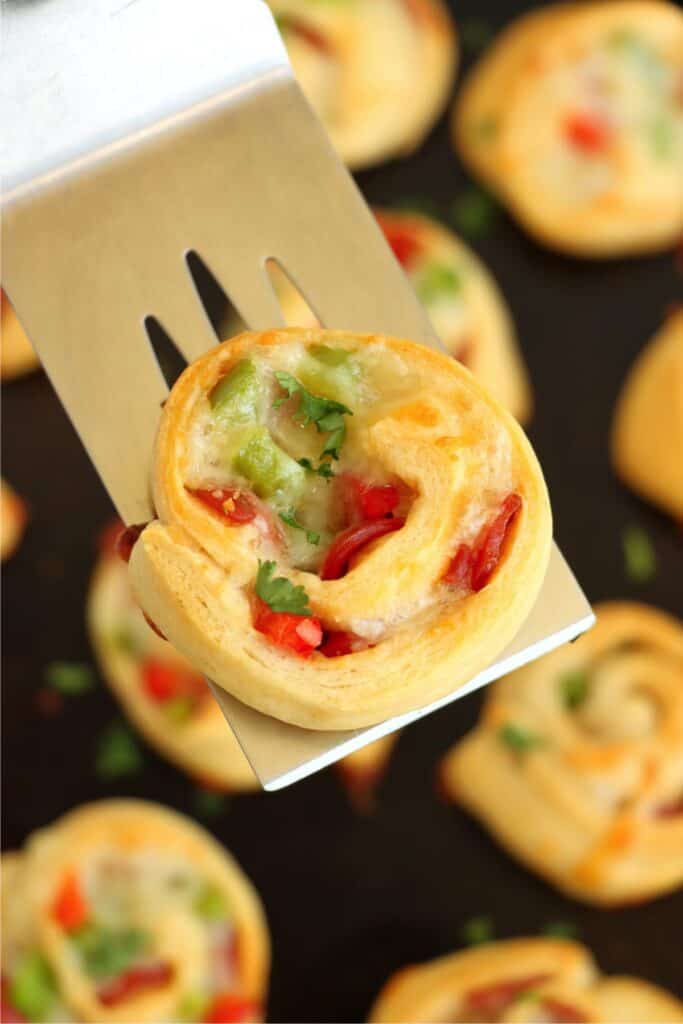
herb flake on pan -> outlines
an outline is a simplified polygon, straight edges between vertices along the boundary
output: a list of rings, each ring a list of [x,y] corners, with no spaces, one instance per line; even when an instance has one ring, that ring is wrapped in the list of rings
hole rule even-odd
[[[657,566],[655,551],[649,536],[641,527],[633,525],[625,528],[622,534],[622,541],[626,574],[629,579],[638,583],[650,582],[656,574]]]
[[[81,695],[92,690],[95,682],[95,674],[90,664],[62,661],[54,661],[47,665],[44,676],[48,686],[65,696],[74,696]]]
[[[461,937],[463,942],[469,946],[475,946],[484,944],[492,941],[495,937],[495,929],[493,919],[488,915],[480,915],[467,920],[461,930]]]
[[[566,672],[561,675],[559,681],[560,688],[563,701],[566,707],[573,710],[580,706],[585,700],[588,694],[590,682],[588,673],[582,669],[574,669]]]
[[[509,722],[501,727],[498,734],[501,741],[506,744],[509,748],[519,753],[526,753],[539,748],[544,745],[545,739],[539,734],[534,732],[523,726]]]
[[[474,186],[464,192],[454,200],[451,209],[451,218],[455,227],[462,235],[471,240],[476,240],[484,237],[490,232],[497,218],[498,210],[496,202],[489,193]]]
[[[256,579],[255,590],[258,597],[263,601],[275,612],[281,612],[304,616],[312,616],[308,604],[309,598],[303,586],[296,586],[284,577],[273,577],[276,567],[276,563],[272,561],[260,561]]]
[[[286,392],[286,396],[275,401],[272,407],[277,408],[294,395],[300,397],[295,417],[301,420],[303,426],[314,423],[319,433],[329,434],[320,456],[330,455],[334,459],[338,459],[346,434],[345,416],[354,414],[349,408],[341,403],[309,392],[292,374],[277,370],[275,376],[280,386]]]
[[[128,727],[121,722],[116,722],[109,726],[100,739],[97,750],[95,766],[97,775],[104,780],[111,780],[122,777],[134,775],[140,772],[143,766],[143,758],[134,736]]]
[[[279,516],[282,521],[293,529],[304,532],[309,543],[316,546],[320,540],[320,534],[313,531],[309,530],[297,520],[294,510],[291,509],[286,512],[280,512]]]

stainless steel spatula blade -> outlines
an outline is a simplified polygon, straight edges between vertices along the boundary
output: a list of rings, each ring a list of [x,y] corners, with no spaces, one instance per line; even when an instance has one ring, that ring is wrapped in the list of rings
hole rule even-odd
[[[268,279],[265,263],[273,257],[282,265],[324,325],[403,336],[439,348],[431,326],[365,204],[295,82],[272,16],[262,0],[182,0],[44,0],[40,3],[3,2],[3,169],[4,287],[124,521],[141,522],[153,517],[148,483],[153,439],[166,389],[144,329],[145,318],[154,315],[189,361],[217,342],[186,267],[187,254],[195,250],[223,286],[245,323],[256,329],[281,325],[281,313]],[[557,550],[540,599],[512,647],[485,672],[442,702],[367,730],[348,734],[310,733],[264,717],[212,688],[263,787],[276,790],[575,636],[592,623],[590,608]]]

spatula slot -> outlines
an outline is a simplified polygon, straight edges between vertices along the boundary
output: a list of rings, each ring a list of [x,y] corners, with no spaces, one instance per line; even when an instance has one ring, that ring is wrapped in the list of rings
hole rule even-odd
[[[291,327],[298,327],[315,326],[322,323],[321,318],[315,311],[301,289],[276,258],[268,258],[265,264],[267,274],[276,299],[280,307],[286,326]]]
[[[190,250],[185,257],[188,270],[207,316],[219,340],[223,340],[227,335],[225,331],[225,325],[230,324],[230,333],[245,329],[243,322],[222,286],[205,261],[196,251]],[[235,322],[237,327],[233,329]]]
[[[144,326],[159,366],[167,385],[170,389],[186,367],[187,362],[179,350],[171,337],[166,331],[156,317],[150,315],[145,318]]]

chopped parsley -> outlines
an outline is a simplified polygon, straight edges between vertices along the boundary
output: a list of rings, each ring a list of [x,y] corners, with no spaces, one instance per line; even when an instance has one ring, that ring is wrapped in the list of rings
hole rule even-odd
[[[294,529],[304,532],[307,540],[310,544],[317,545],[320,540],[320,534],[313,531],[309,530],[297,520],[294,510],[290,509],[289,511],[279,513],[280,519],[287,525]]]
[[[329,481],[331,479],[335,476],[332,467],[329,462],[321,462],[316,468],[312,463],[310,459],[306,458],[302,458],[297,461],[301,466],[309,472],[317,475]]]
[[[520,753],[525,753],[538,748],[545,743],[543,737],[523,726],[512,723],[507,723],[499,729],[499,738],[509,747],[513,750]]]
[[[53,689],[65,696],[74,696],[81,695],[92,690],[95,682],[95,675],[91,666],[84,663],[75,663],[63,661],[56,661],[49,664],[45,670],[45,681]]]
[[[143,931],[133,928],[113,928],[95,924],[86,925],[73,935],[71,940],[80,953],[85,969],[89,976],[98,979],[114,977],[126,971],[145,949],[148,945],[150,939]]]
[[[263,601],[275,612],[281,612],[304,616],[312,616],[308,603],[309,599],[303,586],[296,586],[284,577],[272,578],[276,568],[276,563],[272,561],[260,561],[256,579],[255,590],[258,597]]]
[[[461,936],[464,943],[469,946],[475,946],[490,942],[495,938],[495,930],[493,921],[491,917],[487,915],[480,915],[469,920],[464,924],[461,930]]]
[[[105,780],[110,780],[125,776],[137,774],[143,768],[143,760],[141,752],[133,735],[126,725],[120,722],[114,722],[105,732],[102,736],[99,743],[96,756],[96,771],[99,777]]]
[[[300,418],[304,426],[314,423],[319,433],[329,434],[322,451],[321,459],[328,455],[337,460],[346,435],[346,427],[344,416],[353,414],[349,408],[341,403],[309,392],[292,374],[276,370],[275,377],[287,396],[274,401],[273,407],[277,408],[294,395],[299,395],[299,404],[294,417]]]
[[[582,669],[574,669],[566,672],[560,677],[559,682],[563,701],[566,707],[573,710],[580,706],[584,701],[588,694],[590,682],[588,672]]]
[[[628,526],[623,530],[622,539],[626,574],[630,580],[639,583],[649,582],[656,574],[657,567],[655,551],[649,537],[643,529],[637,526]]]

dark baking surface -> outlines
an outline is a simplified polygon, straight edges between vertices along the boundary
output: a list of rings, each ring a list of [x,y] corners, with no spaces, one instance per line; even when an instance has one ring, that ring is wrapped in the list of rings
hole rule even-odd
[[[499,937],[536,933],[550,921],[574,923],[606,972],[639,974],[683,997],[683,892],[636,907],[603,912],[569,901],[510,859],[468,816],[438,800],[434,772],[442,753],[475,722],[482,695],[472,695],[407,730],[399,741],[372,815],[363,818],[351,810],[335,776],[328,771],[276,795],[235,796],[207,826],[233,851],[261,893],[271,926],[274,956],[268,1019],[275,1021],[363,1021],[379,988],[396,968],[456,949],[463,923],[473,915],[492,914]],[[492,231],[474,246],[494,272],[512,309],[534,386],[536,407],[530,433],[544,466],[554,505],[557,538],[591,599],[626,598],[643,600],[683,614],[683,536],[677,526],[626,492],[611,475],[607,451],[608,430],[619,385],[635,355],[658,327],[668,306],[683,298],[673,256],[595,263],[568,260],[537,247],[502,213]],[[31,505],[31,523],[21,548],[3,570],[4,848],[15,848],[32,832],[83,801],[122,795],[158,800],[193,816],[197,792],[194,784],[142,743],[146,769],[139,775],[108,784],[97,779],[93,756],[100,732],[120,713],[104,683],[87,696],[69,699],[57,717],[42,716],[35,707],[46,664],[56,659],[92,661],[83,619],[85,592],[93,563],[96,533],[111,515],[110,503],[45,377],[40,373],[3,387],[3,473]],[[428,196],[444,216],[468,180],[450,146],[445,116],[417,155],[358,176],[367,198],[377,204]],[[655,580],[642,586],[628,581],[623,566],[621,531],[628,524],[641,524],[655,543],[659,566]],[[457,5],[458,20],[483,19],[495,30],[523,7],[518,4],[462,0]],[[93,401],[106,382],[92,382]]]

